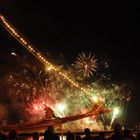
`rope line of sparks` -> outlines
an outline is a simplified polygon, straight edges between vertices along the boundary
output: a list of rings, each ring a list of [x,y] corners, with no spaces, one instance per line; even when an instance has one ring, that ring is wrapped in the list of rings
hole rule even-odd
[[[14,26],[10,24],[8,20],[7,22],[7,18],[6,20],[1,14],[0,16],[0,20],[3,27],[15,38],[30,52],[40,61],[46,66],[46,65],[48,66],[50,70],[52,70],[58,74],[64,79],[68,82],[73,86],[77,88],[85,93],[89,93],[88,92],[84,87],[80,86],[80,84],[74,81],[64,72],[59,68],[48,61],[44,55],[36,48],[31,45],[28,40],[24,38],[26,37],[22,37],[24,36],[20,34],[22,33],[19,33],[15,27],[12,27]]]

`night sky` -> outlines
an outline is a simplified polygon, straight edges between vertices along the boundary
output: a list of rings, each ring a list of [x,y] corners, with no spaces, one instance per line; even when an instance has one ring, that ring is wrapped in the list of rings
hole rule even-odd
[[[96,55],[109,61],[109,71],[112,76],[112,81],[117,82],[124,82],[132,87],[133,87],[133,95],[131,100],[128,105],[127,118],[130,125],[132,125],[140,122],[140,113],[139,109],[140,103],[139,101],[140,97],[139,90],[140,92],[139,82],[140,84],[140,65],[139,61],[140,57],[139,51],[140,41],[140,23],[139,21],[140,13],[137,5],[127,3],[123,4],[113,4],[110,7],[107,3],[105,4],[75,3],[41,3],[38,1],[16,1],[12,2],[10,1],[4,0],[0,2],[0,14],[2,14],[30,40],[32,44],[35,44],[39,50],[45,53],[49,51],[53,56],[56,60],[59,54],[62,53],[67,63],[71,63],[80,52],[92,52]],[[11,70],[13,65],[14,61],[8,58],[8,53],[12,51],[20,53],[25,50],[24,49],[18,42],[14,39],[0,26],[0,67],[1,77],[9,71]]]

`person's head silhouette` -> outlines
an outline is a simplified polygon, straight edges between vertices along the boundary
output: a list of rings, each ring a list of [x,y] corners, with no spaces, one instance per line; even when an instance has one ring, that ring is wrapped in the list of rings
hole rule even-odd
[[[89,128],[85,128],[84,132],[86,136],[89,136],[90,134],[91,133]]]

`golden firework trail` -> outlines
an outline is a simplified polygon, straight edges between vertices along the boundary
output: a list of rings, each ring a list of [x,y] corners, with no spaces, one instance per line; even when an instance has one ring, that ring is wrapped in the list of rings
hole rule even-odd
[[[47,59],[37,48],[33,47],[29,41],[12,25],[11,24],[4,16],[0,15],[0,22],[3,27],[19,42],[31,53],[40,61],[46,66],[48,67],[48,69],[58,74],[59,75],[65,80],[73,86],[87,94],[88,92],[88,90],[82,86],[77,82],[70,78],[67,73],[62,70],[57,66],[53,65],[55,64],[50,63]]]

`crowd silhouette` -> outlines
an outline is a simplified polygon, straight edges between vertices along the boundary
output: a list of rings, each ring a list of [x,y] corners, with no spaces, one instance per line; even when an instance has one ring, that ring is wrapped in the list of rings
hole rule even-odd
[[[120,124],[115,124],[114,126],[114,130],[112,134],[111,134],[106,137],[104,132],[100,132],[96,134],[91,133],[91,130],[89,128],[85,128],[84,131],[84,135],[80,135],[73,133],[70,131],[67,132],[66,136],[66,140],[140,140],[140,132],[135,133],[135,137],[130,130],[126,129],[122,131],[122,128]],[[32,135],[32,140],[60,140],[60,136],[54,132],[54,127],[52,126],[48,126],[48,127],[45,131],[43,137],[43,139],[39,139],[40,135],[40,133],[38,132],[34,132]],[[1,131],[0,132],[0,140],[24,140],[19,136],[18,136],[16,131],[14,130],[10,130],[8,134],[7,135]]]

